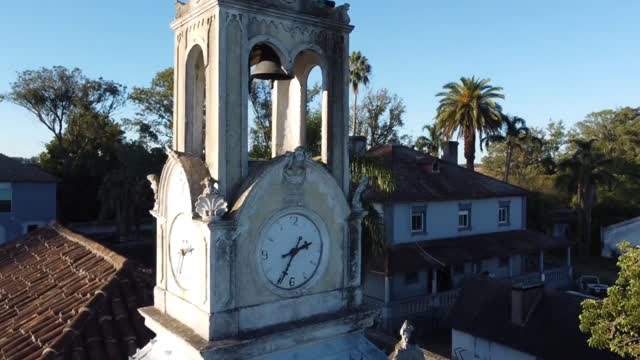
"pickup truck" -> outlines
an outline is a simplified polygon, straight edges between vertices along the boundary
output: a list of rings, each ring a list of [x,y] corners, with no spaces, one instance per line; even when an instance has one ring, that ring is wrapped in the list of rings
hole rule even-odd
[[[583,275],[578,280],[578,285],[582,293],[598,297],[603,298],[607,296],[608,285],[602,284],[597,276]]]

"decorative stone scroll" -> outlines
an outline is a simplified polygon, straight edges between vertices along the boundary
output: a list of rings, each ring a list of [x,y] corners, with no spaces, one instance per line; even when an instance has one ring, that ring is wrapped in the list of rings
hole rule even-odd
[[[204,187],[203,193],[198,198],[195,205],[197,214],[198,214],[203,222],[211,222],[215,220],[219,220],[228,212],[228,205],[219,191],[217,187],[216,180],[211,177],[207,177],[202,183]]]
[[[352,200],[352,210],[357,212],[364,211],[362,200],[362,195],[367,189],[370,183],[368,176],[363,176],[360,181],[354,193]]]
[[[151,188],[154,194],[154,206],[152,210],[150,210],[150,214],[156,218],[158,217],[159,213],[158,191],[158,185],[159,179],[158,175],[152,174],[151,174],[147,176],[147,178],[150,183]]]

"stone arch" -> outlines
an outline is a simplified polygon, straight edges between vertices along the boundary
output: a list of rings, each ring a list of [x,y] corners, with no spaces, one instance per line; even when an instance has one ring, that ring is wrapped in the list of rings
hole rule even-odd
[[[292,60],[287,54],[286,48],[282,42],[275,38],[268,35],[258,35],[249,39],[247,49],[248,47],[247,57],[251,56],[251,51],[258,45],[265,45],[270,47],[278,56],[283,67],[285,71],[290,72],[292,65]]]
[[[295,50],[292,68],[294,79],[277,83],[274,99],[272,127],[272,155],[277,156],[293,150],[299,146],[307,146],[306,132],[307,108],[306,110],[308,81],[311,72],[316,66],[320,69],[322,76],[322,91],[321,95],[322,109],[322,123],[321,158],[324,163],[328,163],[328,143],[325,138],[328,131],[328,108],[329,104],[328,67],[327,62],[321,49],[313,44],[299,45]]]
[[[187,55],[185,63],[186,76],[185,77],[185,112],[184,116],[185,122],[184,138],[185,144],[185,152],[199,156],[203,156],[205,144],[206,112],[206,84],[205,57],[203,48],[198,44],[194,44],[190,49]]]

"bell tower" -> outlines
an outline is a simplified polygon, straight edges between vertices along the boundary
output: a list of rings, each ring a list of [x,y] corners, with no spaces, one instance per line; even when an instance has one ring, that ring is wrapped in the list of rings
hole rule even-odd
[[[363,336],[363,329],[372,325],[377,312],[363,305],[361,275],[361,224],[366,212],[359,199],[369,184],[365,177],[351,194],[348,152],[348,60],[350,25],[347,4],[339,6],[329,0],[191,0],[188,4],[178,2],[175,23],[174,128],[173,147],[160,176],[148,176],[157,197],[152,213],[157,219],[155,306],[139,309],[147,324],[158,336],[137,355],[139,359],[357,359],[382,359],[386,357]],[[248,160],[249,86],[252,79],[272,81],[271,159],[255,162]],[[306,98],[309,73],[318,66],[322,74],[322,134],[320,156],[314,159],[306,153]]]
[[[192,0],[186,4],[178,2],[176,19],[172,26],[175,33],[174,122],[173,150],[203,156],[224,197],[230,198],[243,178],[248,175],[248,131],[249,115],[247,109],[250,78],[271,80],[273,85],[272,156],[278,156],[305,144],[305,110],[307,78],[312,68],[319,65],[323,75],[322,97],[323,101],[322,144],[321,158],[346,193],[349,181],[347,145],[348,133],[348,66],[349,34],[353,28],[349,24],[348,5],[335,6],[335,2],[322,0]]]

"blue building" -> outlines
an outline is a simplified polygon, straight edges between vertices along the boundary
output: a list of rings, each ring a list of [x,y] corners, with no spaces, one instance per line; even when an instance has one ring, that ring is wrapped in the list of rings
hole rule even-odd
[[[18,237],[55,220],[57,211],[56,196],[57,178],[34,167],[20,162],[0,153],[0,245],[13,240]]]
[[[370,150],[364,155],[379,162],[391,170],[395,189],[390,195],[369,191],[365,197],[377,212],[384,223],[385,239],[384,254],[368,255],[365,262],[364,291],[367,300],[382,307],[385,324],[391,326],[413,315],[426,313],[445,315],[455,300],[464,279],[481,276],[495,278],[509,279],[515,283],[543,281],[550,287],[560,287],[569,285],[571,273],[570,251],[568,241],[554,238],[527,228],[527,191],[457,165],[457,142],[451,142],[446,146],[444,159],[439,159],[401,145],[384,145]]]

